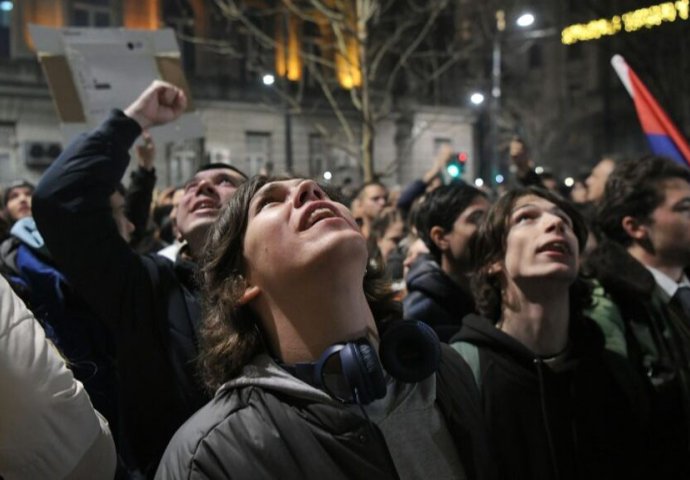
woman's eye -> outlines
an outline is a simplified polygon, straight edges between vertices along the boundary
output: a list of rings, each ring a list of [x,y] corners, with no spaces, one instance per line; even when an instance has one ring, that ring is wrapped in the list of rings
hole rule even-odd
[[[526,222],[533,219],[534,215],[530,213],[525,213],[518,215],[515,219],[515,224],[525,223]]]
[[[256,211],[260,211],[269,205],[278,203],[278,200],[277,200],[273,198],[263,198],[259,203]]]

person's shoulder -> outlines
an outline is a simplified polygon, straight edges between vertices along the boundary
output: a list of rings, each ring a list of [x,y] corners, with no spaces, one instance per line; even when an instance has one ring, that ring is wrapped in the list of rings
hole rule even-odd
[[[262,395],[260,389],[248,387],[232,390],[221,391],[209,402],[199,410],[178,429],[167,447],[155,478],[168,479],[195,478],[194,471],[223,471],[242,467],[242,460],[247,452],[247,444],[254,438],[269,438],[261,432],[271,427],[265,420],[266,416],[262,409],[262,402],[254,401],[254,397]],[[217,478],[213,475],[207,478]]]

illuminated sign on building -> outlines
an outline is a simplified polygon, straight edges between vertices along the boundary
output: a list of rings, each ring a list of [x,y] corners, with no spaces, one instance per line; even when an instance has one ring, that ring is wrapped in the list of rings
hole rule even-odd
[[[622,31],[633,32],[644,28],[651,29],[664,23],[689,19],[690,0],[679,0],[674,2],[668,2],[639,9],[609,18],[604,18],[593,20],[587,23],[570,25],[562,30],[561,37],[562,43],[567,45],[582,41],[594,40],[606,36],[614,35]]]

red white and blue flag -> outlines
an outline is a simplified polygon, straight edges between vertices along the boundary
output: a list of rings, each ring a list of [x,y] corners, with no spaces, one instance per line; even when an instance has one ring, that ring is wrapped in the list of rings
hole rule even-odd
[[[652,153],[668,157],[686,166],[690,166],[690,148],[686,140],[639,78],[620,55],[616,55],[612,58],[611,63],[634,102],[640,123],[649,143]]]

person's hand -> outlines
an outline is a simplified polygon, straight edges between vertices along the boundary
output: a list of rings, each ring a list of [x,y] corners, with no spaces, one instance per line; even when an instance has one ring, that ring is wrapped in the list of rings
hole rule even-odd
[[[124,114],[138,122],[142,129],[145,130],[153,126],[169,123],[177,119],[184,111],[187,105],[187,99],[183,90],[169,83],[158,80],[154,80],[151,84],[132,104],[125,109]]]
[[[155,151],[156,153],[155,145],[148,131],[144,131],[142,135],[143,142],[136,145],[135,151],[139,167],[145,170],[149,171],[153,169],[155,161]]]
[[[434,162],[431,168],[425,173],[423,177],[423,181],[428,185],[446,166],[450,157],[453,152],[451,145],[447,143],[445,143],[440,146],[438,151],[435,157]]]

